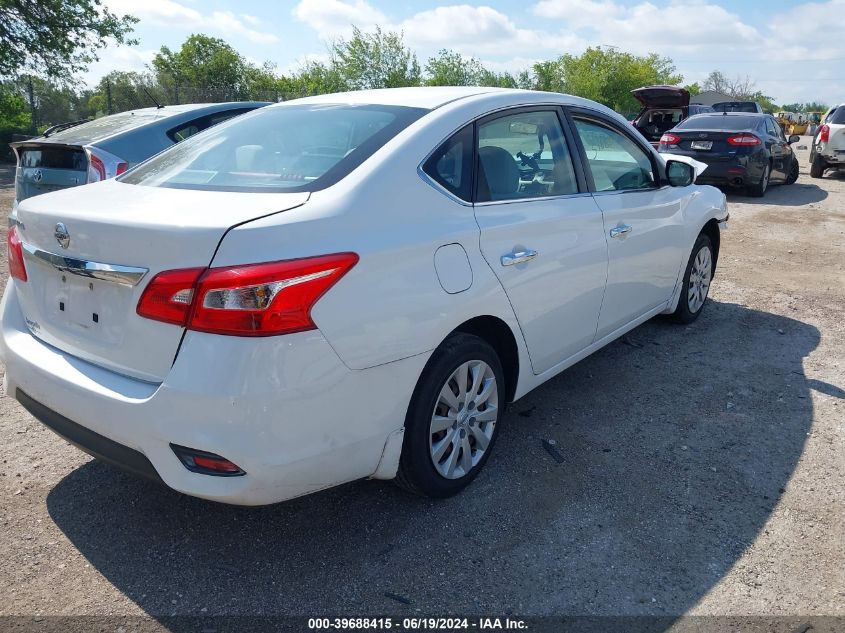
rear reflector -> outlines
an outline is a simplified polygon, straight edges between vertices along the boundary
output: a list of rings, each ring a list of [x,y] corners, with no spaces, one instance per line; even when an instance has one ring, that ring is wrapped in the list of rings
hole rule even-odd
[[[727,143],[733,146],[756,146],[761,144],[761,140],[757,137],[751,134],[741,134],[732,136],[727,139]]]
[[[227,267],[165,271],[155,276],[144,291],[137,307],[137,313],[144,317],[184,326],[191,330],[238,336],[269,336],[316,329],[309,313],[315,303],[344,275],[358,262],[358,256],[353,253],[340,253],[309,258]]]
[[[7,238],[8,267],[11,277],[26,283],[28,278],[23,257],[23,252],[17,226],[13,226],[8,229]]]
[[[241,468],[232,462],[216,454],[173,444],[170,444],[171,448],[179,459],[188,470],[201,474],[217,476],[241,476],[247,474]]]
[[[672,145],[676,145],[680,142],[681,138],[674,134],[668,133],[664,133],[660,139],[660,144]]]

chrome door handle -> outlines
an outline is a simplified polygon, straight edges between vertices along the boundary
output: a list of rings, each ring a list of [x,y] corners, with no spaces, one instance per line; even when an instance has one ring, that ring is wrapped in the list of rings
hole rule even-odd
[[[609,233],[611,238],[617,238],[626,235],[632,231],[632,227],[628,225],[623,225],[612,228]]]
[[[510,266],[530,261],[538,256],[538,252],[534,250],[527,250],[506,254],[501,257],[501,264],[504,266]]]

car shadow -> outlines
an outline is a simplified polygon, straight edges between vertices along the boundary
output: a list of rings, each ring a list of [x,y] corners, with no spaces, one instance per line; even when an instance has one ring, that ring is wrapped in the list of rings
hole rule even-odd
[[[823,201],[829,196],[828,192],[815,183],[797,182],[791,185],[773,185],[768,189],[763,197],[753,197],[733,189],[722,189],[726,195],[729,203],[736,202],[755,205],[765,204],[789,207],[806,205]]]
[[[451,499],[435,501],[410,496],[386,482],[358,482],[274,506],[255,508],[233,507],[186,497],[92,461],[72,472],[52,489],[46,499],[50,517],[92,566],[145,612],[164,623],[173,615],[481,614],[596,615],[681,615],[702,599],[726,574],[763,529],[796,468],[812,423],[811,388],[842,397],[842,389],[805,378],[801,361],[819,344],[819,331],[807,323],[710,299],[702,318],[688,327],[653,319],[511,405],[489,464],[468,490]],[[545,439],[555,439],[562,464],[543,449]]]

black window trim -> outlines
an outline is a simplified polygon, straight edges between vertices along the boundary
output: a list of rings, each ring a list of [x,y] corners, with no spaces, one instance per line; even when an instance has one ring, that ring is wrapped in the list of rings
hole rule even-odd
[[[657,191],[669,186],[666,177],[663,163],[659,160],[653,147],[643,138],[639,138],[630,130],[622,128],[617,121],[596,110],[579,106],[564,106],[563,110],[572,129],[575,130],[575,118],[591,119],[597,123],[605,126],[629,139],[642,149],[651,162],[656,178],[656,186],[648,189],[629,189],[606,191],[597,191],[584,147],[579,134],[574,135],[581,162],[584,166],[589,192],[593,195],[620,195],[634,193],[642,193],[648,191]]]
[[[425,165],[434,154],[446,143],[468,126],[472,126],[472,137],[471,178],[470,189],[471,193],[475,191],[476,173],[476,154],[475,147],[477,139],[476,134],[476,128],[473,121],[463,122],[458,128],[453,130],[438,142],[430,152],[420,162],[417,167],[417,172],[422,180],[455,202],[464,206],[473,206],[473,195],[470,196],[471,200],[465,200],[448,189],[439,182],[425,170]]]

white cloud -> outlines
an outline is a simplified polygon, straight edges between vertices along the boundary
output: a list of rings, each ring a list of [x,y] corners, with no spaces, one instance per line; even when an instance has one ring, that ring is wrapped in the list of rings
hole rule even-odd
[[[112,71],[125,71],[144,72],[157,51],[153,49],[143,49],[121,45],[112,42],[109,46],[98,51],[99,61],[92,63],[82,78],[87,85],[94,85],[106,74]]]
[[[364,30],[377,26],[388,27],[390,22],[386,15],[364,0],[345,1],[341,0],[301,0],[293,10],[294,16],[315,30],[321,39],[330,40],[339,37],[347,37],[351,32],[353,25]]]
[[[280,40],[275,34],[251,28],[245,22],[255,26],[260,24],[256,17],[248,15],[237,16],[230,11],[215,11],[207,15],[173,0],[144,0],[140,3],[136,0],[107,0],[106,4],[111,11],[120,14],[131,14],[143,21],[166,27],[186,29],[206,29],[223,35],[238,36],[252,42],[263,44],[275,43]]]

